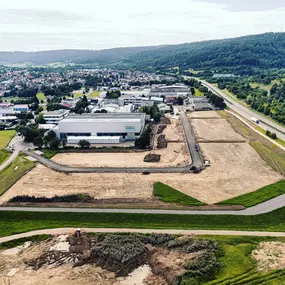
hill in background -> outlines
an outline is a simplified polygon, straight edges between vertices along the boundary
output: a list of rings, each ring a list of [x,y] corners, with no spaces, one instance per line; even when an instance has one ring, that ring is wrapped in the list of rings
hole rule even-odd
[[[90,50],[65,50],[34,52],[0,52],[0,63],[5,64],[12,64],[27,63],[39,65],[56,62],[82,64],[91,64],[97,66],[112,66],[130,68],[153,71],[156,70],[163,70],[168,68],[177,67],[181,70],[185,70],[189,68],[200,69],[221,67],[234,68],[241,66],[265,68],[285,68],[285,33],[267,33],[259,35],[247,36],[232,39],[216,40],[183,44],[163,46],[119,48],[96,51]]]

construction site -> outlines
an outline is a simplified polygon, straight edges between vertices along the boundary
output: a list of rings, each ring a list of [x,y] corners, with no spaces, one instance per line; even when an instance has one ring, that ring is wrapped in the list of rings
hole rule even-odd
[[[189,117],[190,122],[193,126],[200,150],[205,160],[210,161],[211,165],[197,175],[186,173],[153,173],[149,175],[142,175],[142,173],[66,173],[55,171],[43,165],[38,163],[36,167],[23,177],[5,193],[0,198],[1,205],[7,202],[12,198],[21,195],[44,197],[49,197],[76,194],[87,194],[99,200],[114,199],[119,203],[121,199],[144,200],[148,203],[153,203],[153,186],[155,182],[161,182],[199,200],[208,204],[212,204],[254,191],[266,185],[274,183],[280,180],[282,176],[273,170],[258,154],[249,144],[248,140],[234,131],[231,125],[215,111],[191,113]],[[140,166],[157,167],[186,165],[191,162],[189,153],[186,148],[185,139],[181,125],[179,118],[171,120],[171,124],[167,124],[162,133],[168,142],[166,148],[158,149],[156,143],[153,151],[148,152],[108,153],[59,153],[52,159],[64,165],[105,167],[116,166],[120,167],[133,166]],[[144,160],[148,154],[155,154],[160,155],[159,162],[145,162]],[[157,138],[153,140],[157,142]]]

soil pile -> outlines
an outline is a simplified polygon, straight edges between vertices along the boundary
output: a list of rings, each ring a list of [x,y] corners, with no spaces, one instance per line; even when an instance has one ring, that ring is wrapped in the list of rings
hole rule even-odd
[[[157,147],[158,149],[167,148],[168,143],[166,139],[166,136],[164,134],[160,134],[158,137]]]
[[[170,125],[171,124],[171,120],[167,117],[162,117],[160,123],[163,124]]]
[[[145,162],[159,162],[161,158],[161,155],[149,153],[149,154],[145,156],[144,161]]]
[[[157,132],[157,134],[162,134],[165,129],[167,128],[167,125],[159,125]]]

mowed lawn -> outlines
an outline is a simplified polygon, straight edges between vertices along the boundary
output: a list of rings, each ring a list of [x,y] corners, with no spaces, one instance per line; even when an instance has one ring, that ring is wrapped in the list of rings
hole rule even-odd
[[[0,165],[9,158],[10,154],[11,155],[8,151],[4,150],[0,150]]]
[[[254,192],[251,192],[244,195],[239,196],[219,203],[219,205],[242,205],[246,207],[246,208],[254,206],[279,196],[285,194],[285,180],[282,180],[274,184],[266,186]]]
[[[45,104],[47,100],[47,99],[44,93],[40,92],[39,93],[38,92],[36,96],[40,103],[41,103],[42,99]]]
[[[12,138],[15,136],[16,132],[15,130],[1,130],[0,133],[0,149],[6,148]]]
[[[88,95],[88,98],[98,98],[100,94],[100,91],[94,91]]]
[[[0,182],[1,180],[0,187],[0,196],[6,191],[24,175],[34,167],[35,165],[34,163],[26,159],[22,156],[20,155],[7,167],[2,171],[0,173]]]

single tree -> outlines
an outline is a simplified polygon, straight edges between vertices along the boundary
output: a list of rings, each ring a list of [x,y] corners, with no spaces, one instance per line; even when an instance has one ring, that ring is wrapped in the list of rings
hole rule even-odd
[[[82,149],[87,148],[91,147],[90,146],[90,142],[86,140],[80,140],[78,143],[78,144]]]

